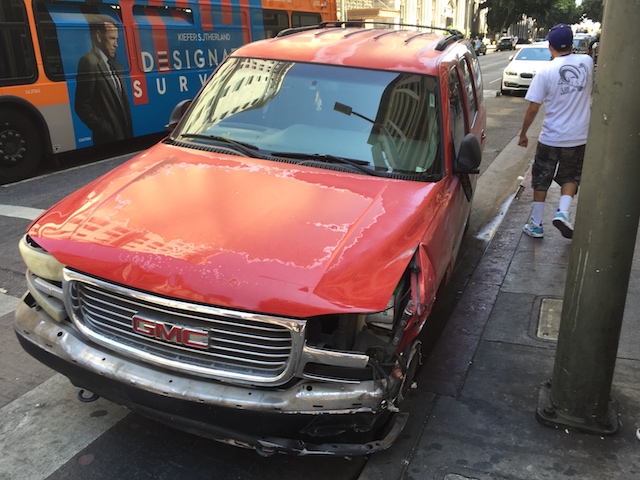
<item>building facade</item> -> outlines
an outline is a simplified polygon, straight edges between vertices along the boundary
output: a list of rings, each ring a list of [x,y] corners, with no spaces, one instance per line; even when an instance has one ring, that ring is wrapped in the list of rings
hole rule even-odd
[[[371,20],[384,22],[427,25],[439,27],[449,27],[459,30],[469,37],[477,35],[483,36],[486,32],[486,9],[480,10],[480,0],[340,0],[338,7],[341,20]]]

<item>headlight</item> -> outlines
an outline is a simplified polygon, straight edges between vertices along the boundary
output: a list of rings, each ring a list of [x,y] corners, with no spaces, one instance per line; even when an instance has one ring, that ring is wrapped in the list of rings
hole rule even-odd
[[[24,235],[19,243],[19,251],[28,269],[35,275],[44,279],[52,281],[61,282],[63,270],[64,266],[59,262],[50,254],[33,242],[28,235]]]
[[[505,70],[504,73],[505,75],[510,76],[518,76],[518,73],[514,71],[509,71]]]

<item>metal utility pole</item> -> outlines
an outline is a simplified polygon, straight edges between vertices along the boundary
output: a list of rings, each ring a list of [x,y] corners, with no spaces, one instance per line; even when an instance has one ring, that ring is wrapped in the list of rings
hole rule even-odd
[[[603,435],[618,432],[617,403],[611,399],[611,388],[640,214],[640,110],[640,57],[636,43],[629,41],[628,32],[634,31],[640,23],[640,0],[604,2],[603,27],[594,89],[590,126],[565,293],[552,381],[542,385],[536,415],[539,421],[547,425]]]

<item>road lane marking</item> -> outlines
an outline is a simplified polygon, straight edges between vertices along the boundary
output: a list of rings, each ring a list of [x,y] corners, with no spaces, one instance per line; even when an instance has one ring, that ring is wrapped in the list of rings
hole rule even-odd
[[[15,480],[44,480],[127,415],[130,410],[103,399],[90,403],[83,403],[77,400],[78,388],[73,386],[64,375],[56,374],[42,384],[0,409],[0,477]]]
[[[40,216],[46,210],[27,207],[18,206],[10,205],[0,205],[0,216],[5,216],[9,217],[20,218],[30,220],[34,220]]]

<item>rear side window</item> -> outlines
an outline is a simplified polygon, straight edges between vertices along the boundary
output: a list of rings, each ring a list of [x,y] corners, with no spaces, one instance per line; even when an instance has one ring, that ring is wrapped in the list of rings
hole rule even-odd
[[[32,83],[36,78],[35,57],[30,35],[28,22],[24,5],[22,0],[1,0],[0,5],[0,85],[8,85]]]

